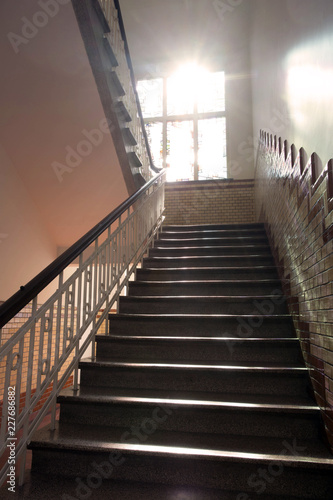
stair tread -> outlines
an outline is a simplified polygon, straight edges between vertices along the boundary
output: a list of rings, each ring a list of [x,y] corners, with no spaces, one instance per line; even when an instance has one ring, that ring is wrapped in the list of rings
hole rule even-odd
[[[255,272],[261,270],[272,270],[276,271],[276,266],[246,266],[242,267],[228,266],[223,267],[217,266],[207,267],[195,267],[173,268],[152,268],[146,267],[137,270],[141,271],[150,271],[155,270],[160,272],[177,271],[177,272],[192,271],[192,270],[197,272],[200,271],[204,272],[209,271],[217,271],[228,270],[235,271],[239,270],[244,271],[251,271]]]
[[[174,314],[146,313],[142,314],[134,313],[124,313],[116,314],[110,313],[109,316],[111,318],[123,319],[136,318],[146,319],[167,318],[173,318],[180,319],[184,318],[205,319],[213,318],[222,319],[235,319],[240,318],[245,319],[256,318],[259,316],[256,314],[197,314],[192,313],[188,314],[180,314],[178,313]],[[269,319],[274,320],[287,320],[291,322],[291,318],[290,314],[284,314],[279,314],[261,315],[260,317],[265,320]]]
[[[131,481],[121,481],[113,479],[112,481],[103,481],[101,485],[93,492],[92,500],[103,500],[111,498],[114,500],[168,500],[172,499],[193,500],[235,500],[245,495],[240,491],[231,491],[185,486],[171,486],[166,484],[137,482]],[[50,481],[50,477],[41,475],[35,473],[32,477],[27,476],[24,485],[13,492],[8,490],[7,485],[2,487],[1,492],[1,498],[4,500],[46,500],[58,500],[64,497],[64,492],[74,500],[78,497],[76,492],[77,484],[72,478],[61,477],[61,481]],[[299,500],[299,497],[271,496],[273,495],[260,494],[260,500]],[[306,500],[315,500],[309,498]]]
[[[215,245],[199,246],[198,247],[192,246],[185,246],[185,245],[181,247],[176,246],[174,247],[160,247],[158,243],[157,241],[153,248],[156,249],[166,250],[170,251],[177,250],[203,250],[207,249],[207,250],[211,249],[218,250],[216,249],[226,250],[238,248],[247,249],[257,249],[262,248],[267,249],[268,252],[270,252],[270,247],[268,244],[264,244],[258,243],[260,244],[242,245],[231,245],[219,246]]]
[[[168,281],[164,280],[156,280],[152,281],[146,280],[136,280],[135,282],[131,282],[130,284],[141,285],[150,286],[162,285],[164,284],[170,286],[170,285],[187,284],[192,285],[213,284],[271,284],[281,284],[281,280],[274,278],[268,278],[264,279],[213,279],[197,280],[199,279],[191,280],[172,280]]]
[[[220,255],[216,256],[212,255],[184,256],[153,256],[148,258],[148,260],[155,260],[159,259],[168,260],[173,260],[177,259],[186,260],[194,259],[198,260],[207,259],[214,259],[218,258],[222,259],[229,258],[239,259],[240,260],[245,258],[259,258],[268,257],[272,258],[272,256],[270,252],[267,253],[257,254],[235,255],[233,254]]]
[[[317,414],[321,411],[310,397],[301,396],[275,395],[230,394],[210,393],[208,397],[207,392],[190,392],[143,389],[109,388],[99,388],[79,387],[78,391],[71,388],[63,389],[59,397],[59,402],[91,402],[97,404],[115,404],[120,403],[124,404],[147,405],[168,405],[178,407],[192,407],[213,409],[216,408],[258,412],[267,411],[289,413],[300,412],[304,413]]]
[[[292,365],[289,363],[265,362],[265,366],[260,366],[255,362],[246,362],[246,365],[242,362],[225,362],[222,364],[216,364],[216,362],[195,363],[181,362],[174,363],[171,359],[168,363],[165,359],[162,363],[146,362],[129,362],[102,360],[97,360],[94,358],[86,358],[80,361],[80,366],[112,367],[117,368],[148,369],[162,370],[167,369],[175,370],[179,369],[194,370],[204,370],[221,372],[225,371],[244,372],[242,371],[253,372],[270,372],[281,373],[285,372],[294,373],[307,373],[307,368],[300,363],[293,363]]]
[[[121,296],[121,300],[132,300],[143,301],[145,300],[160,301],[161,299],[175,301],[184,300],[212,302],[221,301],[229,302],[240,301],[246,301],[258,299],[258,300],[265,299],[275,299],[278,297],[276,295],[268,294],[260,294],[248,296],[249,295],[236,295],[232,296],[228,295],[218,295],[213,296],[207,295],[194,296],[190,295],[183,295],[179,296],[175,295],[167,295],[127,296]]]
[[[239,338],[241,337],[213,337],[205,336],[207,337],[195,336],[176,336],[172,335],[168,336],[140,335],[106,335],[98,334],[96,337],[96,341],[125,341],[123,342],[140,341],[172,342],[183,342],[188,343],[192,342],[207,343],[227,343],[229,342],[243,344],[256,344],[260,343],[277,344],[281,344],[286,343],[298,346],[299,344],[297,337],[282,337],[278,338],[274,337],[269,338],[263,337]]]
[[[290,465],[301,465],[307,468],[316,467],[331,468],[333,464],[333,457],[322,442],[318,440],[287,439],[281,443],[281,438],[206,434],[155,430],[151,436],[145,435],[138,444],[131,444],[128,439],[134,438],[134,431],[123,428],[105,428],[101,426],[62,424],[57,423],[54,431],[49,426],[37,431],[28,448],[34,449],[39,448],[82,451],[86,453],[93,452],[108,452],[115,450],[125,453],[170,457],[175,457],[212,460],[251,461],[261,463],[278,461]]]

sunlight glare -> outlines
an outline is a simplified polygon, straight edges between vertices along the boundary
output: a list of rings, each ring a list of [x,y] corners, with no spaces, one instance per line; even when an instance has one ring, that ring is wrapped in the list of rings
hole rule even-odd
[[[193,113],[194,105],[197,100],[200,93],[204,91],[206,82],[209,75],[209,73],[205,68],[201,67],[194,63],[189,63],[179,68],[172,76],[168,78],[168,89],[167,91],[169,103],[168,108],[168,114],[188,114]]]

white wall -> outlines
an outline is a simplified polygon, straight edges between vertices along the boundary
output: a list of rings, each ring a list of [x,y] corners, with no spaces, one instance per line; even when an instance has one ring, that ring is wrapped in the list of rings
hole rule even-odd
[[[177,68],[179,63],[194,60],[211,69],[226,71],[227,127],[227,151],[229,176],[238,179],[253,178],[253,144],[250,53],[249,33],[250,27],[250,2],[241,0],[225,0],[224,2],[213,0],[120,0],[121,7],[132,60],[137,78],[143,78],[160,76],[165,71],[165,67]]]
[[[57,256],[57,248],[65,248],[71,245],[128,197],[128,192],[109,129],[105,125],[105,115],[94,77],[72,5],[71,0],[58,0],[50,2],[43,0],[1,0],[0,30],[3,35],[0,47],[1,72],[0,87],[0,144],[2,151],[0,162],[0,177],[1,189],[0,206],[1,222],[0,233],[9,235],[1,244],[0,271],[0,300],[4,300]],[[43,9],[44,4],[55,6],[52,16]]]
[[[48,234],[38,211],[6,153],[0,145],[0,163],[1,167],[0,184],[0,265],[0,301],[5,300],[19,289],[20,285],[24,285],[56,257],[56,246]]]
[[[327,0],[254,0],[252,43],[253,95],[253,108],[254,132],[257,136],[260,129],[265,129],[295,144],[297,148],[304,147],[308,156],[315,152],[319,154],[324,165],[333,155],[333,148],[331,142],[331,134],[333,127],[333,116],[332,112],[333,102],[333,1]]]

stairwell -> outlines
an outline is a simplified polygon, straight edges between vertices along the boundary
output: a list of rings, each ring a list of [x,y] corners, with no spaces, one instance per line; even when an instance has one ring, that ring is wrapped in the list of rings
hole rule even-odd
[[[120,298],[118,314],[110,315],[110,335],[98,335],[96,341],[96,358],[80,361],[81,378],[79,391],[64,390],[58,400],[60,404],[60,420],[55,431],[45,428],[36,433],[30,445],[33,455],[31,479],[20,498],[76,499],[81,498],[209,500],[292,499],[333,499],[333,458],[326,444],[319,410],[313,398],[309,377],[293,327],[263,225],[258,224],[199,226],[164,226],[126,295]]]

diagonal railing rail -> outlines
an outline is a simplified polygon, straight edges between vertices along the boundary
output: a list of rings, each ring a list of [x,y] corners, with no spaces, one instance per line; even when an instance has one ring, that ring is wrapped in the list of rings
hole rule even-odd
[[[55,427],[56,417],[56,398],[69,377],[73,376],[74,389],[78,387],[78,363],[89,346],[94,357],[94,340],[98,331],[108,332],[108,315],[121,294],[125,293],[128,282],[159,229],[163,219],[165,173],[161,172],[97,225],[42,272],[0,307],[0,387],[2,403],[2,416],[0,430],[0,455],[3,459],[0,474],[0,485],[4,482],[10,469],[9,450],[12,457],[12,445],[19,469],[20,484],[23,483],[26,460],[27,444],[47,413],[51,412],[51,422]],[[8,328],[11,319],[27,305],[31,308],[30,317],[20,329],[12,334]],[[43,305],[39,306],[39,294],[56,278],[57,290]],[[66,273],[71,275],[65,280]]]

